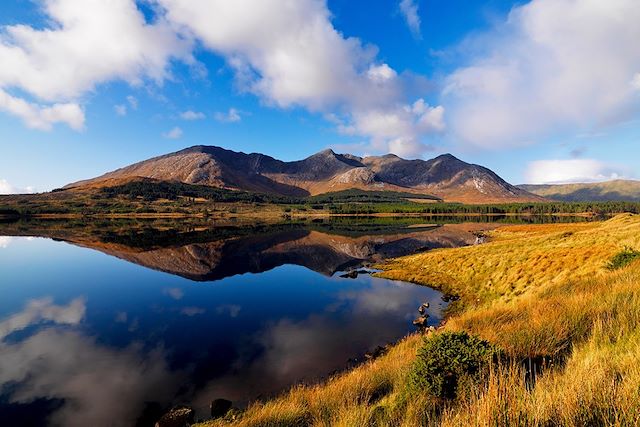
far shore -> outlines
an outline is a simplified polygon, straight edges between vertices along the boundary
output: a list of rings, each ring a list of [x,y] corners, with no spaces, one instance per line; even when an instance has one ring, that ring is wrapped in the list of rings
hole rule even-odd
[[[383,213],[363,213],[349,214],[325,212],[321,213],[296,213],[258,212],[241,212],[237,213],[221,212],[215,212],[207,214],[199,213],[97,213],[79,214],[81,213],[66,214],[43,213],[23,215],[0,214],[0,219],[30,218],[37,219],[53,219],[51,220],[92,218],[105,219],[168,219],[199,218],[222,219],[241,218],[272,219],[276,218],[285,220],[292,219],[342,217],[581,217],[588,218],[597,216],[594,212],[572,213],[541,213],[537,214],[529,213],[423,213],[416,212],[398,213],[387,212]]]

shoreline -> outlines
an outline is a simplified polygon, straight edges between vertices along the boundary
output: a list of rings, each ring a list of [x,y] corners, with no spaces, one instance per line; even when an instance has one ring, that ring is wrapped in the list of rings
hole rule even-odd
[[[571,213],[467,213],[460,212],[448,213],[430,213],[402,212],[394,213],[386,212],[355,214],[321,213],[306,214],[296,213],[284,213],[280,215],[276,213],[259,212],[241,213],[229,213],[225,212],[221,214],[211,213],[207,214],[199,213],[111,213],[79,214],[72,213],[66,214],[43,213],[39,214],[15,215],[0,214],[0,219],[79,219],[90,219],[94,218],[101,219],[174,219],[191,218],[224,219],[243,218],[268,219],[278,218],[285,220],[292,219],[353,217],[357,218],[378,217],[503,217],[572,217],[593,218],[599,216],[593,212]],[[610,216],[614,216],[625,212],[606,214]]]

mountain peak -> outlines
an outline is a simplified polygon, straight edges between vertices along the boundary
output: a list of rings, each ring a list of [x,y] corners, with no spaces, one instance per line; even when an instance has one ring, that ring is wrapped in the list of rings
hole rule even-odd
[[[348,154],[338,154],[328,148],[302,160],[285,162],[260,153],[247,154],[215,146],[197,145],[186,149],[147,160],[119,169],[96,178],[71,184],[66,188],[88,186],[108,186],[115,179],[120,180],[146,178],[163,181],[173,181],[239,190],[298,196],[355,188],[372,191],[387,190],[433,195],[452,201],[477,202],[495,202],[543,200],[539,197],[512,186],[488,169],[462,161],[447,152],[431,160],[405,160],[393,154],[363,158]]]
[[[452,160],[461,161],[460,159],[449,153],[444,153],[434,158],[433,160]]]
[[[331,148],[327,148],[315,154],[314,156],[335,156],[336,154]]]

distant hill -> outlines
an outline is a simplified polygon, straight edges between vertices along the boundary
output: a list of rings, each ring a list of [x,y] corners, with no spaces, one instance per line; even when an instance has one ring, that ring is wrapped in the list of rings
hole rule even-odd
[[[146,178],[163,181],[173,181],[236,190],[265,193],[286,196],[311,196],[351,189],[371,191],[390,191],[434,196],[445,200],[469,203],[494,203],[540,201],[544,199],[508,183],[490,170],[481,166],[464,162],[449,154],[445,154],[429,160],[406,160],[394,155],[362,157],[325,150],[299,161],[285,162],[260,153],[245,154],[213,146],[195,146],[177,152],[153,158],[119,169],[96,178],[70,184],[64,188],[105,187],[135,179]]]
[[[640,201],[640,181],[630,180],[614,180],[612,181],[593,183],[585,183],[550,185],[518,185],[518,187],[524,190],[553,200],[574,202],[575,201]]]

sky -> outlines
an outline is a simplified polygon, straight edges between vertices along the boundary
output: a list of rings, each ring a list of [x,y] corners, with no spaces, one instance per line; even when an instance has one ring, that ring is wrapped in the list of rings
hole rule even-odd
[[[637,0],[487,0],[381,0],[373,2],[338,0],[3,0],[0,10],[0,194],[47,191],[145,159],[199,144],[216,145],[236,151],[259,152],[284,160],[298,160],[326,148],[359,155],[397,154],[406,158],[430,158],[448,152],[468,162],[487,166],[511,183],[561,183],[640,178],[640,7]]]

